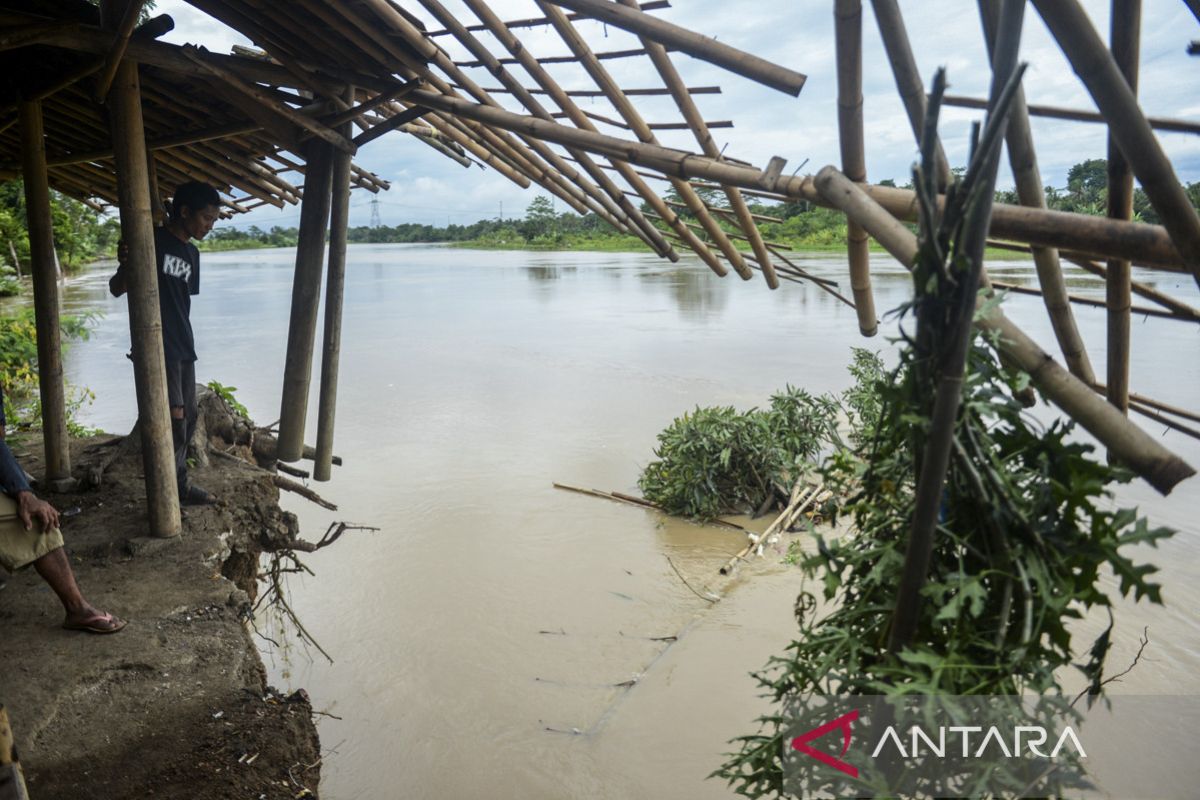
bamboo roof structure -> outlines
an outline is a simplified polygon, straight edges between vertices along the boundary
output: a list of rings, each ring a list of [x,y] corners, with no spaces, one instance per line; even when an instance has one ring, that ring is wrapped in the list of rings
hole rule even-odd
[[[137,64],[153,206],[160,207],[171,186],[190,178],[217,185],[229,214],[302,202],[307,177],[329,159],[346,158],[350,184],[373,193],[389,188],[389,182],[352,162],[359,149],[386,135],[410,135],[461,164],[481,164],[523,187],[537,185],[579,213],[591,212],[668,260],[690,250],[715,273],[751,279],[757,270],[771,289],[786,281],[808,281],[855,309],[861,333],[876,333],[868,239],[889,235],[864,208],[882,209],[894,223],[915,221],[918,211],[913,191],[869,184],[863,141],[861,0],[829,0],[835,22],[838,87],[837,114],[843,173],[855,191],[834,180],[785,173],[784,158],[752,165],[722,151],[711,132],[736,122],[704,119],[703,96],[721,91],[718,86],[688,86],[676,65],[681,53],[794,97],[803,90],[805,75],[656,17],[667,0],[535,0],[537,16],[503,21],[486,0],[460,0],[467,14],[434,0],[292,0],[187,0],[191,5],[247,37],[255,46],[225,54],[157,41],[173,24],[162,16],[137,24],[142,0],[104,0],[99,8],[84,0],[0,0],[0,66],[11,79],[0,96],[0,178],[20,177],[24,150],[17,109],[40,100],[45,118],[45,163],[50,186],[97,207],[119,204],[121,177],[115,160],[110,90],[121,63]],[[1128,1],[1114,4],[1114,33],[1121,24],[1135,39],[1107,45],[1076,0],[1030,0],[1093,97],[1098,113],[1016,103],[1006,137],[1021,204],[994,206],[989,234],[1001,245],[1026,248],[1034,255],[1041,293],[1071,379],[1090,392],[1098,386],[1119,409],[1148,410],[1189,431],[1168,405],[1134,401],[1127,385],[1129,293],[1136,293],[1163,308],[1160,314],[1194,324],[1200,314],[1186,304],[1131,281],[1130,265],[1200,276],[1200,222],[1153,130],[1198,131],[1194,121],[1145,118],[1136,100],[1136,34],[1141,4]],[[1047,210],[1028,122],[1031,114],[1108,124],[1111,152],[1124,157],[1126,172],[1109,176],[1114,187],[1137,178],[1164,225],[1131,222],[1128,208],[1111,207],[1107,218]],[[847,215],[850,293],[806,272],[777,244],[763,240],[745,196],[840,207]],[[1104,276],[1109,285],[1110,351],[1120,364],[1100,386],[1075,323],[1061,272],[1064,260]],[[916,138],[922,138],[927,98],[897,0],[871,0],[890,65]],[[617,49],[592,42],[597,20],[636,36],[637,47]],[[522,38],[531,27],[553,31],[568,53],[533,53]],[[645,85],[621,86],[609,66],[634,58],[644,66]],[[978,0],[983,30],[991,38],[1003,11],[1000,0]],[[642,97],[670,97],[679,117],[651,116],[640,106]],[[696,143],[687,149],[663,146],[657,131],[685,130]],[[587,76],[587,87],[555,78],[563,63]],[[940,185],[951,181],[949,164],[935,139]],[[321,283],[301,289],[302,256],[298,256],[296,296],[316,293]],[[958,97],[947,102],[986,109],[988,101]],[[308,372],[294,376],[306,401]],[[582,108],[581,99],[599,99],[605,105]]]

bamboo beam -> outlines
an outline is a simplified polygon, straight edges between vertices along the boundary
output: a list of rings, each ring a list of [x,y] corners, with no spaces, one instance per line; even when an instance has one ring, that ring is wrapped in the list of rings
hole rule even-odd
[[[924,87],[909,40],[897,0],[871,0],[880,32],[896,83],[898,92],[906,110],[915,139],[919,146],[925,119],[927,103]],[[940,139],[936,145],[935,157],[938,186],[943,192],[950,182],[952,176]]]
[[[1095,381],[1095,374],[1071,310],[1058,252],[1055,248],[1033,247],[1032,252],[1045,306],[1058,344],[1069,371],[1088,385]],[[1006,131],[1006,141],[1009,159],[1019,199],[1022,205],[1043,209],[1047,207],[1028,115],[1026,111],[1024,89],[1019,87],[1013,102]],[[999,0],[979,0],[978,4],[988,52],[993,52],[1000,11]]]
[[[47,168],[45,162],[45,138],[41,103],[22,101],[19,106],[23,180],[33,282],[38,362],[39,393],[41,405],[46,478],[50,483],[70,479],[71,468],[60,332],[60,309]]]
[[[645,47],[615,51],[594,52],[594,57],[598,60],[611,60],[642,56],[647,55]],[[580,59],[575,56],[553,56],[549,57],[540,57],[536,59],[541,65],[568,63],[579,63]],[[481,60],[455,62],[459,67],[468,68],[484,67],[485,63]],[[516,57],[498,58],[498,62],[506,66],[520,64]],[[548,15],[547,21],[552,22]]]
[[[995,342],[1000,354],[1029,374],[1034,385],[1048,398],[1086,429],[1161,493],[1168,494],[1178,483],[1195,474],[1193,468],[1143,431],[1097,394],[1063,368],[1005,316],[1002,310],[995,308],[975,322],[981,328],[997,335]],[[917,256],[918,246],[916,236],[852,182],[839,175],[831,166],[820,173],[832,186],[831,196],[837,197],[838,205],[848,216],[852,216],[904,266],[911,269]]]
[[[334,156],[332,171],[332,194],[323,337],[318,410],[318,426],[313,476],[316,481],[327,481],[331,478],[341,337],[347,242],[350,186],[351,158],[349,154],[339,153]],[[352,129],[348,120],[342,127],[341,134],[348,137]],[[353,102],[353,89],[349,89],[347,98]]]
[[[504,26],[510,29],[547,26],[550,22],[544,17],[505,21]],[[669,0],[652,0],[648,2],[640,3],[638,7],[641,11],[647,11],[664,9],[672,7]],[[426,34],[431,37],[450,35],[453,31],[447,28]],[[480,24],[467,27],[466,30],[470,32],[478,32],[487,30],[486,26]],[[571,14],[567,17],[572,21],[588,18],[583,14]]]
[[[668,90],[705,155],[711,158],[720,158],[721,153],[712,137],[701,113],[691,97],[691,92],[686,86],[672,63],[666,47],[643,37],[641,42]],[[754,221],[738,189],[730,186],[721,186],[741,229],[749,241],[760,271],[769,287],[773,289],[778,287],[771,258]],[[636,0],[622,0],[625,5],[632,8],[636,5]]]
[[[699,178],[752,190],[761,190],[769,196],[802,200],[824,206],[830,205],[816,189],[811,176],[781,176],[773,179],[762,170],[707,158],[692,153],[630,141],[521,115],[424,90],[415,90],[411,99],[441,111],[507,130],[521,132],[552,142],[568,145],[680,177]],[[1044,210],[994,203],[989,232],[993,237],[1059,248],[1083,256],[1105,258],[1111,255],[1131,258],[1136,264],[1172,272],[1185,272],[1178,253],[1162,226],[1112,220],[1078,213]],[[914,222],[917,218],[917,204],[913,190],[867,184],[861,189],[897,219]]]
[[[551,0],[556,4],[716,65],[770,87],[794,96],[798,96],[806,80],[804,75],[724,44],[714,39],[700,35],[640,11],[606,0]]]
[[[1200,309],[1179,301],[1142,283],[1136,282],[1131,282],[1131,292],[1150,300],[1180,316],[1194,318],[1200,321]],[[1107,271],[1105,267],[1083,258],[1069,258],[1071,262],[1091,273],[1107,281]]]
[[[1105,123],[1105,118],[1101,113],[1041,104],[1026,104],[1027,111],[1030,116],[1096,123]],[[1200,123],[1177,119],[1160,117],[1146,117],[1152,129],[1173,132],[1200,134]],[[987,103],[985,99],[954,95],[945,95],[942,99],[943,105],[979,109],[986,109]]]
[[[126,52],[130,37],[137,23],[141,11],[145,4],[145,0],[135,0],[127,3],[119,24],[116,28],[114,41],[111,48],[105,57],[101,71],[93,95],[96,102],[103,103],[107,96],[118,65]]]
[[[623,90],[627,96],[666,96],[672,94],[671,90],[666,88],[632,88]],[[602,91],[593,89],[570,89],[565,91],[568,96],[573,97],[597,98],[605,96]],[[721,86],[699,86],[697,87],[687,87],[683,90],[689,95],[708,94],[722,94]],[[488,87],[484,90],[491,94],[502,94],[511,93],[508,89],[501,87]],[[529,93],[535,95],[544,95],[549,94],[542,89],[528,89]],[[459,89],[463,88],[456,85],[452,88]]]
[[[420,106],[413,106],[402,112],[391,117],[379,124],[371,127],[353,139],[354,144],[359,147],[399,127],[415,120],[430,112],[430,109]]]
[[[1131,306],[1128,311],[1139,316],[1169,319],[1192,323],[1200,323],[1200,317],[1178,313],[1168,310],[1143,306]],[[1039,297],[1043,295],[1043,289],[998,281],[991,281],[993,287],[1015,293]],[[1066,298],[1072,303],[1098,308],[1107,308],[1107,302],[1103,300],[1070,294]]]
[[[11,27],[0,31],[0,52],[16,49],[40,43],[54,36],[64,33],[69,33],[78,30],[80,26],[78,22],[70,22],[55,21],[40,23],[32,23]]]
[[[843,173],[853,182],[866,182],[863,122],[862,69],[862,15],[861,0],[835,0],[834,9],[838,96],[838,129]],[[860,332],[865,337],[874,337],[878,331],[878,323],[871,286],[868,236],[859,223],[847,220],[847,246],[851,284]]]
[[[638,111],[625,96],[605,68],[594,56],[590,48],[570,23],[560,9],[541,0],[536,0],[538,6],[548,17],[557,31],[594,81],[605,93],[608,99],[641,141],[657,145],[657,139]],[[678,178],[672,178],[671,185],[740,276],[748,280],[752,277],[752,272],[716,220],[708,213],[704,203],[686,181]],[[632,172],[632,168],[625,165],[626,169]]]
[[[357,150],[352,142],[321,123],[291,108],[285,104],[274,100],[264,91],[243,81],[235,74],[211,63],[201,56],[198,50],[190,46],[186,46],[183,50],[184,55],[202,68],[211,76],[248,98],[257,102],[262,108],[294,125],[304,129],[342,151],[353,155]]]
[[[1190,203],[1172,167],[1138,106],[1136,97],[1084,11],[1076,0],[1032,0],[1035,6],[1109,123],[1109,130],[1167,230],[1187,269],[1200,285],[1200,217]]]
[[[678,260],[678,255],[657,229],[647,221],[640,211],[625,199],[615,185],[583,151],[577,148],[567,150],[599,186],[590,183],[536,137],[524,137],[529,146],[564,176],[574,181],[600,207],[598,213],[619,230],[630,232],[642,239],[656,252],[674,261]],[[488,62],[491,74],[501,81],[529,111],[540,118],[549,120],[550,114],[507,69],[497,63],[490,51],[436,0],[422,0],[423,5],[443,24],[455,32],[456,38],[476,57]],[[515,37],[485,8],[471,8],[504,46],[532,65],[531,75],[548,83],[542,88],[549,91],[551,86],[560,91],[528,53],[523,51]],[[452,77],[488,106],[499,110],[499,104],[465,75],[450,73]]]
[[[282,393],[278,440],[278,461],[291,462],[299,460],[303,453],[305,424],[325,248],[325,238],[330,215],[333,151],[328,143],[314,140],[309,145],[297,246],[296,263]]]
[[[156,269],[156,257],[137,63],[124,59],[118,67],[109,95],[112,109],[111,118],[122,236],[130,251],[125,269],[134,373],[150,533],[159,537],[178,536],[182,530],[167,387]]]
[[[1128,413],[1129,374],[1131,347],[1132,276],[1130,260],[1110,258],[1107,263],[1106,292],[1108,353],[1106,374],[1107,400],[1124,413]],[[1110,35],[1112,57],[1133,97],[1137,96],[1141,15],[1141,0],[1112,0]],[[1107,139],[1107,217],[1126,221],[1132,218],[1133,204],[1133,171],[1110,127]]]

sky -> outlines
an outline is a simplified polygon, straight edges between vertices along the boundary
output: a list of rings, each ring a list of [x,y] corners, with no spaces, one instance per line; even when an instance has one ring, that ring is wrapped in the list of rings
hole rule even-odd
[[[787,158],[786,173],[808,173],[839,162],[836,114],[836,82],[832,0],[673,0],[672,7],[653,14],[809,76],[799,97],[789,96],[680,53],[671,56],[688,86],[722,86],[722,94],[695,96],[706,120],[733,120],[735,127],[712,130],[726,154],[763,167],[773,155]],[[382,223],[467,224],[482,218],[521,216],[540,188],[521,189],[492,170],[458,165],[408,135],[392,133],[362,147],[355,162],[391,182],[392,190],[375,195],[357,189],[351,196],[351,226],[370,223],[373,198]],[[1147,115],[1200,121],[1200,57],[1185,55],[1189,41],[1200,38],[1200,24],[1180,0],[1143,0],[1139,99]],[[946,67],[950,93],[985,98],[990,77],[976,3],[965,0],[942,2],[900,2],[923,82],[928,87],[937,68]],[[907,181],[917,149],[884,52],[869,0],[863,0],[864,107],[868,179]],[[1095,111],[1095,105],[1031,5],[1027,6],[1020,58],[1030,64],[1024,82],[1028,102]],[[1034,118],[1032,127],[1044,184],[1065,187],[1068,168],[1082,160],[1106,157],[1104,125]],[[158,0],[155,12],[172,14],[177,26],[163,41],[200,44],[215,52],[228,52],[233,44],[253,44],[182,0]],[[1200,135],[1160,131],[1159,138],[1183,183],[1200,180]],[[964,164],[971,121],[982,118],[982,111],[945,108],[939,129],[951,165]],[[622,88],[658,88],[662,85],[648,59],[641,57],[604,61]],[[591,20],[576,25],[596,52],[637,48],[634,36]],[[261,208],[224,224],[237,227],[296,226],[299,206]],[[551,28],[522,30],[522,43],[538,57],[570,52]],[[635,102],[648,122],[679,122],[680,117],[669,97],[637,97]],[[492,0],[491,6],[502,19],[541,17],[534,0]],[[579,66],[563,64],[547,67],[565,88],[595,88]],[[1084,0],[1084,5],[1101,36],[1108,40],[1108,0]],[[661,144],[695,151],[699,148],[687,131],[659,131]],[[604,100],[578,99],[582,109],[611,117],[619,116]],[[415,0],[401,0],[404,8],[424,20],[429,30],[440,28]],[[469,58],[450,36],[436,39],[457,61]],[[459,0],[445,0],[444,5],[470,23],[477,21]],[[498,83],[480,68],[467,71],[484,88]],[[1004,165],[997,186],[1011,188],[1013,179]],[[597,123],[601,132],[631,138],[632,134]],[[494,54],[507,55],[492,38],[482,35]],[[504,95],[495,96],[512,111],[522,111]],[[528,87],[535,84],[518,67],[516,73]]]

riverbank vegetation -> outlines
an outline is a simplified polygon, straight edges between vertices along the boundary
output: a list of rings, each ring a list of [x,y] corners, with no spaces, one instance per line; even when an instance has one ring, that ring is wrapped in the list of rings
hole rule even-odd
[[[898,309],[904,331],[897,367],[888,373],[861,376],[880,405],[862,416],[850,447],[831,440],[815,472],[842,505],[836,512],[854,523],[850,532],[815,536],[816,545],[794,553],[806,579],[795,606],[798,629],[791,645],[755,676],[775,709],[760,719],[759,730],[734,740],[735,750],[716,773],[745,797],[790,796],[803,784],[805,794],[869,796],[943,796],[936,787],[954,786],[955,774],[924,774],[914,762],[890,773],[877,762],[866,763],[847,785],[829,771],[813,772],[810,780],[788,786],[784,754],[788,741],[808,728],[796,717],[831,696],[1040,696],[1059,721],[1073,713],[1066,672],[1081,670],[1091,701],[1104,694],[1106,658],[1113,640],[1115,594],[1162,603],[1153,565],[1133,561],[1128,551],[1172,535],[1168,529],[1153,528],[1132,509],[1113,508],[1109,487],[1130,480],[1132,473],[1106,460],[1075,435],[1071,420],[1040,421],[1022,403],[1030,376],[1001,362],[987,337],[972,321],[989,308],[976,309],[990,198],[986,190],[1002,136],[994,121],[978,138],[971,172],[961,177],[943,210],[932,201],[933,150],[928,147],[918,178],[922,215],[919,252],[913,271],[913,300]],[[987,774],[987,794],[1057,796],[1074,786],[1079,774],[1068,764],[1029,779],[1021,758]],[[1108,621],[1098,637],[1081,647],[1074,639],[1073,622],[1093,613]],[[941,72],[931,95],[928,130],[934,130],[943,81]]]

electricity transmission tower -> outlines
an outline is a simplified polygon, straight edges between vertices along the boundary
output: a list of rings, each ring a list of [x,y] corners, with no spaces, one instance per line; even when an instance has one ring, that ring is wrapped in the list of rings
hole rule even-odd
[[[378,198],[373,198],[370,204],[371,208],[371,228],[376,229],[382,227],[379,208],[380,202]]]

